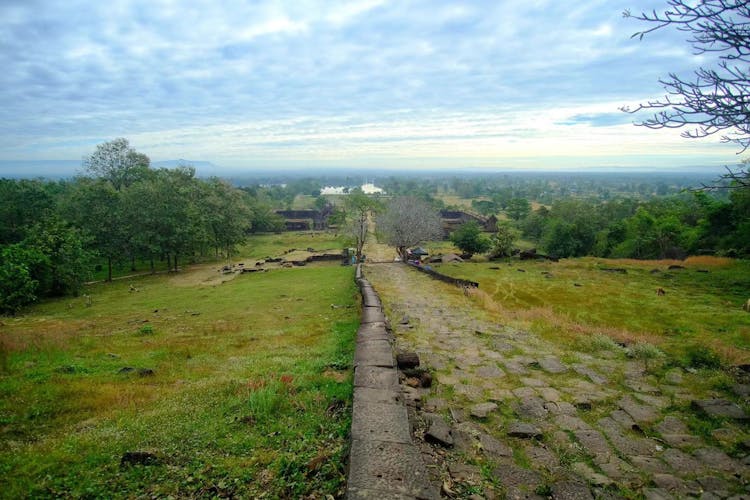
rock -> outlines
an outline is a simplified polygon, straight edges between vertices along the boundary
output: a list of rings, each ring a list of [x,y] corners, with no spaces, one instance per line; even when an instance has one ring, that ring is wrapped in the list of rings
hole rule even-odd
[[[738,396],[745,398],[750,398],[750,384],[734,384],[732,387],[732,391]]]
[[[571,467],[574,473],[576,473],[593,486],[598,487],[607,487],[613,484],[612,480],[606,476],[595,471],[585,463],[581,462],[575,462]]]
[[[712,417],[719,418],[728,418],[738,420],[747,420],[750,418],[744,410],[736,404],[730,401],[722,399],[708,399],[706,400],[692,400],[691,405],[694,409],[699,410]]]
[[[552,485],[551,490],[551,498],[554,500],[593,500],[593,497],[588,487],[583,483],[572,481],[562,481]]]
[[[564,373],[568,370],[566,366],[562,364],[560,360],[555,357],[550,356],[538,360],[539,366],[545,371],[549,373],[556,374]]]
[[[122,367],[119,371],[118,369],[118,374],[126,374],[135,371],[135,368],[127,366],[126,367]]]
[[[519,417],[527,419],[537,420],[545,418],[549,411],[546,409],[544,400],[538,397],[531,397],[521,401],[515,406],[515,410]]]
[[[500,484],[502,484],[508,491],[512,487],[525,487],[528,491],[532,491],[542,483],[542,478],[537,472],[519,467],[509,460],[501,462],[500,466],[493,470],[493,474]],[[511,498],[510,493],[507,498]]]
[[[425,433],[425,440],[431,443],[446,447],[452,447],[454,443],[450,427],[445,422],[440,415],[434,414],[423,414],[428,421],[428,427]]]
[[[726,472],[733,472],[738,470],[738,463],[720,449],[711,447],[695,450],[693,454],[696,459],[708,468],[715,470]]]
[[[609,461],[609,458],[612,454],[612,450],[604,437],[599,431],[591,429],[592,430],[578,430],[574,431],[574,435],[580,444],[584,452],[589,456],[593,458],[595,463],[605,463]]]
[[[491,457],[512,457],[513,453],[511,448],[488,434],[480,433],[479,436],[479,442],[482,449],[485,453]]]
[[[683,374],[681,368],[673,368],[666,373],[664,377],[664,381],[668,384],[673,385],[680,385],[683,381]]]
[[[670,474],[657,473],[653,475],[653,483],[659,488],[667,491],[670,493],[682,493],[686,490],[684,481]]]
[[[154,376],[155,374],[154,370],[149,368],[139,368],[137,371],[138,376],[143,377],[147,377]]]
[[[424,388],[428,388],[432,386],[433,379],[431,374],[429,372],[425,371],[420,374],[419,380],[420,382],[420,386]]]
[[[408,315],[404,315],[400,321],[399,324],[404,325],[408,325],[410,322],[410,318]]]
[[[418,354],[414,352],[405,352],[403,353],[398,353],[396,357],[397,365],[400,370],[417,368],[420,364],[420,362]]]
[[[405,384],[410,387],[415,388],[420,387],[421,384],[419,379],[415,377],[409,377],[405,379]]]
[[[495,411],[498,407],[498,405],[494,403],[489,402],[487,403],[482,403],[472,406],[470,412],[471,416],[478,418],[483,419],[487,417],[489,413]]]
[[[448,465],[448,470],[451,477],[454,481],[467,483],[479,483],[481,480],[481,471],[479,467],[460,463],[452,463]]]
[[[532,424],[516,421],[514,421],[508,426],[507,435],[512,437],[516,437],[526,439],[537,438],[537,439],[542,437],[542,433],[540,429]]]
[[[55,369],[56,373],[69,374],[73,374],[77,371],[75,366],[69,365],[64,365]]]
[[[159,458],[152,452],[140,451],[130,451],[123,454],[121,458],[120,465],[123,466],[142,465],[147,466],[154,465],[158,465],[160,462]]]
[[[634,421],[640,425],[649,424],[654,422],[659,418],[659,413],[649,406],[639,404],[629,396],[625,396],[618,402],[618,406],[629,415],[633,418]]]

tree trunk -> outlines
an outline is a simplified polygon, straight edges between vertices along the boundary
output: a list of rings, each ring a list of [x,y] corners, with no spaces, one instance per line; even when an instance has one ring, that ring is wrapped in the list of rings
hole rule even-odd
[[[134,272],[137,270],[136,267],[135,260],[135,256],[131,256],[131,271]]]
[[[174,272],[177,272],[178,270],[178,258],[177,254],[175,254],[174,259]]]
[[[108,262],[108,276],[107,281],[111,282],[112,280],[112,258],[110,255],[107,260]]]
[[[151,274],[155,274],[155,264],[153,255],[151,255],[150,260],[150,264]]]

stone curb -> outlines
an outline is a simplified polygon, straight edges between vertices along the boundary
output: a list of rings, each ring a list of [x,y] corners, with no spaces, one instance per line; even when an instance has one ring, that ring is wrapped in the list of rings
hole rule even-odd
[[[357,265],[355,276],[363,300],[361,324],[358,330],[354,364],[354,388],[350,454],[346,498],[351,499],[367,498],[394,499],[439,499],[440,495],[436,488],[430,483],[425,465],[417,448],[411,441],[411,431],[406,407],[402,399],[392,345],[393,338],[387,327],[380,300],[376,292],[363,276],[361,266]]]

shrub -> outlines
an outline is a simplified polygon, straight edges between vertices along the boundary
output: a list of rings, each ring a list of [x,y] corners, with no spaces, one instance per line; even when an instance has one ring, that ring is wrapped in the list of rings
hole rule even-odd
[[[709,348],[701,345],[694,344],[686,347],[684,356],[682,361],[685,367],[698,368],[717,369],[721,367],[722,362],[719,356]]]

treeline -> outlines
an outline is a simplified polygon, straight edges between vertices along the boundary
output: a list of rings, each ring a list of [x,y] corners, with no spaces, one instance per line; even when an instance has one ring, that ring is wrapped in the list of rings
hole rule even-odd
[[[705,192],[695,192],[644,201],[631,198],[624,198],[608,201],[567,199],[555,201],[549,208],[543,206],[521,218],[516,223],[525,238],[539,244],[550,254],[562,257],[591,255],[603,257],[644,259],[683,258],[688,255],[711,254],[738,257],[750,257],[750,189],[738,188],[730,191],[728,198],[716,198]]]
[[[283,219],[273,212],[273,199],[261,188],[240,190],[219,179],[197,179],[193,168],[151,169],[148,157],[133,150],[125,139],[118,139],[101,145],[84,163],[86,175],[67,181],[21,180],[0,179],[0,313],[12,313],[40,297],[77,294],[97,266],[107,266],[107,279],[112,279],[112,269],[115,264],[129,263],[134,271],[136,262],[144,262],[153,272],[157,262],[165,263],[168,269],[176,270],[182,260],[202,256],[230,256],[236,246],[244,242],[248,233],[254,231],[275,231],[283,228]]]

